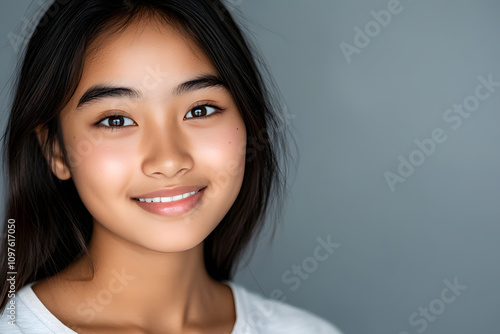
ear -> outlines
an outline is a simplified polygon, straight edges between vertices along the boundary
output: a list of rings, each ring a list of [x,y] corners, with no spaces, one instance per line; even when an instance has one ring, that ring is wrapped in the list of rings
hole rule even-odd
[[[71,178],[71,173],[69,168],[65,162],[59,142],[56,137],[52,150],[52,155],[50,163],[53,174],[60,180],[67,180]],[[44,155],[46,160],[49,160],[48,150],[46,146],[47,134],[47,128],[42,126],[38,126],[36,130],[37,139]]]

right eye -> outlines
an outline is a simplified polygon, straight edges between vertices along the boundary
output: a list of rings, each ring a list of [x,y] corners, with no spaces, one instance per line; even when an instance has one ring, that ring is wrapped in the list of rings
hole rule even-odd
[[[117,128],[136,125],[136,123],[131,119],[127,117],[119,115],[115,115],[111,116],[108,116],[100,120],[97,124],[105,127],[116,128]]]

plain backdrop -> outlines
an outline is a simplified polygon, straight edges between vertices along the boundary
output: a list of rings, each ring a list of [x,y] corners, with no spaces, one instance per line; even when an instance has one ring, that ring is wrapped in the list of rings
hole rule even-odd
[[[278,297],[328,319],[346,333],[397,334],[420,333],[497,334],[500,323],[500,267],[498,259],[500,252],[500,130],[500,3],[496,1],[364,0],[230,0],[228,5],[248,31],[266,60],[287,103],[288,121],[296,138],[300,157],[293,177],[284,217],[272,245],[264,238],[247,267],[242,265],[235,280],[253,290]],[[2,0],[0,7],[0,102],[2,130],[5,126],[10,102],[13,70],[19,55],[11,33],[30,32],[29,22],[44,1]],[[329,242],[334,244],[329,253],[321,245]]]

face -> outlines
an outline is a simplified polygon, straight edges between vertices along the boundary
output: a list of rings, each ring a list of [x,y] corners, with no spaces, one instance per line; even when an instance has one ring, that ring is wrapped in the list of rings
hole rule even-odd
[[[221,81],[213,65],[195,44],[175,29],[151,23],[135,22],[122,31],[96,41],[86,60],[82,78],[73,97],[60,115],[64,143],[69,159],[69,169],[59,161],[59,167],[54,170],[60,179],[71,177],[84,204],[97,224],[123,240],[149,249],[164,252],[175,252],[189,249],[201,243],[218,224],[233,204],[240,190],[244,173],[246,138],[245,125],[232,97]]]

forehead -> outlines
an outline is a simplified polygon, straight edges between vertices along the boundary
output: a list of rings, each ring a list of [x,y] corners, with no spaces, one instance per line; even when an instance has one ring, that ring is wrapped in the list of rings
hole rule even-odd
[[[173,85],[190,77],[196,76],[200,73],[217,74],[216,70],[211,62],[198,45],[180,29],[159,21],[150,19],[141,19],[132,22],[119,31],[101,34],[88,48],[81,79],[77,92],[95,84],[103,83],[117,83],[130,85],[140,90],[147,89],[147,82],[153,80],[162,85]]]

